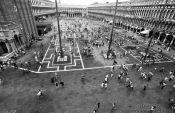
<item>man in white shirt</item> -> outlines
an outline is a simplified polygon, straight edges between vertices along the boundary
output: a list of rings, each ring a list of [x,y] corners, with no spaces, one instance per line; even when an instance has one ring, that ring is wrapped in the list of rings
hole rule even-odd
[[[155,111],[156,106],[151,106],[150,113],[153,113],[154,109]]]
[[[171,73],[169,80],[170,81],[174,79],[174,75],[172,74]]]
[[[142,71],[142,66],[140,66],[138,70],[138,71]]]
[[[43,91],[44,90],[38,89],[37,97],[38,95],[39,99],[41,96],[44,96]]]
[[[108,83],[108,77],[105,77],[105,83]]]

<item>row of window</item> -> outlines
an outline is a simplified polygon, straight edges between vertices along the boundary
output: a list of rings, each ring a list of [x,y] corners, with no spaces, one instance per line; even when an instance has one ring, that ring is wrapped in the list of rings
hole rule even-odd
[[[148,26],[153,28],[154,26],[155,28],[155,24],[157,24],[151,21],[141,19],[137,19],[136,21],[136,19],[121,17],[123,18],[116,17],[116,21],[119,21],[117,22],[121,21],[126,24],[130,25],[130,24],[138,26]],[[161,23],[163,24],[159,24],[158,29],[161,29],[170,31],[174,29],[175,29],[175,26],[171,25],[173,24]],[[113,16],[109,15],[108,16],[101,14],[93,13],[91,13],[87,15],[100,18],[104,18],[108,20],[108,19],[111,20],[112,20]]]
[[[163,12],[161,11],[163,7],[162,7],[158,9],[153,9],[150,7],[145,7],[141,9],[137,8],[127,7],[119,7],[117,12],[118,14],[129,15],[137,16],[150,17],[159,18],[160,13],[164,13],[163,14],[161,17],[162,18],[171,19],[175,19],[175,12],[174,8],[175,6],[171,6],[173,7],[165,7],[165,10]],[[88,11],[103,13],[109,13],[113,14],[114,12],[114,8],[104,7],[90,7],[92,8],[88,8]],[[167,9],[168,8],[170,9]]]
[[[41,5],[41,4],[40,0],[31,0],[29,1],[33,4],[31,5]]]
[[[175,10],[171,9],[173,10],[165,10],[162,12],[162,9],[157,9],[159,10],[134,10],[136,11],[133,10],[129,12],[131,15],[137,16],[150,17],[159,18],[160,15],[161,17],[162,18],[171,19],[175,19]],[[160,14],[162,13],[162,15]]]
[[[55,9],[45,9],[33,8],[33,12],[34,14],[48,12],[55,11]],[[59,11],[64,12],[64,11],[67,12],[82,12],[86,10],[73,10],[63,9],[59,9]]]
[[[131,4],[134,5],[146,5],[159,4],[165,4],[165,0],[131,0]],[[168,4],[175,4],[175,1],[173,0],[168,0],[167,3]]]
[[[51,12],[56,10],[54,9],[43,9],[33,8],[32,12],[33,10],[33,14],[38,14],[36,13],[40,14],[39,13]]]
[[[59,11],[69,11],[67,12],[72,11],[81,11],[79,12],[84,11],[86,11],[86,9],[81,8],[83,9],[78,9],[72,8],[74,9],[70,8],[62,9],[63,8],[58,8]]]
[[[54,2],[47,1],[39,0],[31,0],[29,1],[33,4],[31,5],[39,5],[50,6],[54,6]]]

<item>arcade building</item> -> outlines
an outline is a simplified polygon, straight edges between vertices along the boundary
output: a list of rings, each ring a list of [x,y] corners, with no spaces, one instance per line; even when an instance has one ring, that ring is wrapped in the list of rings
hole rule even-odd
[[[16,25],[15,23],[9,22],[0,22],[1,23],[0,28],[0,56],[2,57],[0,57],[2,61],[6,61],[8,58],[13,56],[15,51],[16,51],[22,48],[24,44],[24,41],[21,34],[21,30],[20,26]]]
[[[117,11],[115,23],[116,27],[119,27],[124,29],[130,31],[137,33],[149,31],[148,34],[151,30],[155,30],[155,26],[157,26],[156,31],[154,38],[159,42],[165,44],[168,48],[173,47],[171,48],[175,48],[175,9],[174,11],[175,5],[175,1],[173,0],[168,0],[166,4],[164,0],[129,0],[131,1],[123,2],[119,2],[117,7]],[[110,3],[106,2],[108,3],[99,3],[88,6],[88,16],[91,18],[95,18],[104,22],[112,23],[115,7],[115,3]]]
[[[0,62],[5,61],[10,58],[21,49],[25,49],[26,46],[30,45],[32,38],[37,37],[38,35],[35,22],[34,20],[34,16],[33,16],[31,4],[29,0],[0,0]]]
[[[87,16],[87,8],[88,7],[84,6],[70,5],[58,4],[58,8],[59,16],[64,17],[83,17]]]
[[[32,7],[32,11],[34,16],[35,22],[36,20],[36,25],[37,31],[39,36],[42,36],[50,31],[52,27],[51,28],[52,24],[52,20],[55,16],[55,11],[56,13],[55,7],[55,3],[49,0],[30,0]]]

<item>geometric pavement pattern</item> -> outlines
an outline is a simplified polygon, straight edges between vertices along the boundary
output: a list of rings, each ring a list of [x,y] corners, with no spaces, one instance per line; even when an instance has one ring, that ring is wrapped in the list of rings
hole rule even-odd
[[[45,55],[43,59],[43,63],[42,68],[41,66],[38,70],[38,72],[50,72],[66,70],[81,69],[83,68],[83,65],[80,52],[79,49],[78,44],[76,43],[73,45],[72,45],[68,42],[64,40],[63,41],[62,46],[64,53],[64,57],[68,60],[66,61],[58,61],[58,57],[60,57],[55,53],[59,51],[59,40],[55,40],[55,46],[52,47],[52,45],[49,46],[47,51],[46,51]]]

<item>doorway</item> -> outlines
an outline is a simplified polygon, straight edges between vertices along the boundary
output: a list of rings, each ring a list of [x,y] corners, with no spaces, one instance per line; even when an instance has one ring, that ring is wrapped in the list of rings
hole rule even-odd
[[[5,54],[3,53],[8,53],[8,50],[6,46],[5,42],[0,42],[0,55]]]

